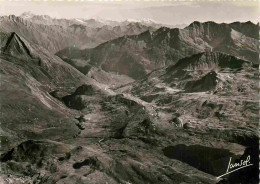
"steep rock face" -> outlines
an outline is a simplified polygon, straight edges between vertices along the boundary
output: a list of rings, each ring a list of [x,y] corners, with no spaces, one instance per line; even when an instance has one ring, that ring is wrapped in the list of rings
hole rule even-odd
[[[199,38],[210,45],[206,45],[205,49],[209,49],[215,51],[219,51],[239,57],[243,59],[249,60],[257,64],[257,59],[256,55],[259,53],[259,49],[257,47],[256,39],[260,38],[257,30],[259,30],[259,26],[252,23],[247,22],[243,23],[237,23],[237,22],[229,24],[217,24],[213,22],[209,22],[203,23],[195,22],[184,29],[188,30],[191,37],[196,39]],[[253,30],[250,34],[245,30],[245,26],[249,30]],[[202,44],[206,44],[203,41]]]
[[[4,38],[1,40],[3,40],[1,44],[1,51],[5,53],[7,53],[11,55],[21,57],[21,56],[27,58],[27,57],[31,58],[33,57],[31,52],[29,48],[25,45],[28,44],[20,37],[14,32],[10,34],[2,33],[1,38]]]
[[[27,40],[17,34],[18,33],[12,32],[14,33],[1,33],[1,40],[4,40],[1,43],[1,57],[7,60],[15,60],[13,61],[19,60],[20,64],[24,64],[24,67],[28,67],[32,69],[31,73],[37,79],[43,75],[50,80],[48,81],[43,81],[53,85],[60,83],[72,83],[76,81],[80,81],[83,75],[75,69],[66,63],[62,61],[59,57],[52,55],[45,50],[44,48],[30,44]],[[34,69],[41,71],[38,77],[34,71]],[[38,66],[34,68],[34,66]]]
[[[250,21],[243,23],[239,22],[235,22],[230,24],[231,28],[238,31],[245,35],[250,37],[252,38],[259,39],[259,25],[258,23],[256,27],[255,24]]]
[[[139,78],[143,78],[145,73],[147,73],[152,70],[160,68],[174,64],[180,59],[199,53],[207,51],[221,52],[239,57],[240,59],[252,61],[254,63],[258,62],[259,51],[257,38],[259,35],[254,31],[250,34],[246,32],[244,27],[250,23],[240,23],[240,26],[236,23],[230,24],[219,24],[212,22],[208,22],[202,23],[198,22],[194,22],[183,29],[172,29],[164,27],[161,28],[152,33],[148,31],[138,35],[130,36],[125,36],[102,44],[95,48],[86,50],[74,50],[74,52],[80,53],[82,59],[89,59],[91,63],[101,67],[107,71],[117,71],[132,77]],[[141,71],[133,74],[131,66],[135,64],[134,63],[139,65]],[[66,57],[67,53],[62,51],[56,54],[61,57]],[[250,29],[254,30],[258,30],[258,25],[250,24]],[[125,70],[129,71],[127,74]]]
[[[218,70],[226,68],[233,69],[238,69],[244,66],[247,66],[252,65],[252,62],[246,61],[234,56],[219,52],[204,52],[202,53],[196,54],[186,58],[180,60],[174,65],[170,66],[165,70],[168,72],[179,71],[183,70],[188,71],[197,71],[202,70],[200,71]]]

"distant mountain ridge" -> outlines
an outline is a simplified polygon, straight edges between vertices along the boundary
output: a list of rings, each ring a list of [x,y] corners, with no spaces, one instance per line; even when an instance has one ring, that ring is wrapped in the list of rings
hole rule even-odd
[[[214,22],[207,22],[201,23],[196,21],[183,29],[176,28],[172,29],[166,27],[162,27],[153,32],[149,31],[146,31],[138,35],[128,36],[124,36],[104,43],[95,48],[82,50],[72,49],[66,49],[57,53],[57,55],[61,57],[78,58],[85,59],[107,71],[118,72],[138,79],[142,78],[150,71],[176,63],[178,60],[191,55],[207,51],[221,52],[236,56],[242,59],[251,61],[254,63],[258,63],[259,55],[258,39],[259,35],[259,25],[256,25],[250,22],[241,23],[237,22],[229,24],[218,24]]]
[[[30,21],[36,23],[44,24],[49,25],[65,25],[67,26],[74,23],[80,23],[85,25],[89,27],[98,28],[105,26],[105,25],[113,27],[118,26],[125,26],[131,23],[137,23],[150,27],[159,28],[164,26],[167,27],[177,27],[181,28],[185,27],[185,24],[172,25],[164,24],[155,21],[151,19],[127,19],[122,21],[118,21],[101,18],[97,17],[98,18],[88,18],[90,19],[82,18],[73,18],[69,19],[59,18],[52,18],[51,16],[45,15],[38,15],[34,14],[31,12],[23,12],[19,17]]]
[[[24,37],[33,44],[37,44],[43,47],[52,53],[55,53],[67,47],[72,46],[76,46],[80,48],[91,48],[96,46],[102,43],[119,37],[125,35],[133,35],[138,34],[147,30],[153,31],[157,28],[150,26],[144,25],[140,23],[130,22],[128,23],[124,22],[124,23],[109,21],[105,23],[97,20],[91,19],[87,20],[83,19],[56,19],[46,15],[37,15],[25,13],[20,16],[11,15],[9,16],[1,16],[0,19],[1,26],[0,27],[0,31],[5,32],[16,32]]]

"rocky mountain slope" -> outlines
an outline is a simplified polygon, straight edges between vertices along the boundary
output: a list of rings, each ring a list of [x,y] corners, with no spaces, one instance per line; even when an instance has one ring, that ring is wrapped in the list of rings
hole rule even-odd
[[[51,98],[51,97],[47,92],[53,88],[60,87],[67,89],[78,85],[83,81],[85,76],[78,71],[55,56],[50,54],[42,48],[30,44],[22,37],[15,33],[1,33],[1,103],[1,138],[1,150],[3,151],[10,148],[10,146],[14,146],[24,140],[26,140],[30,137],[57,137],[56,133],[61,133],[67,129],[68,133],[64,133],[61,137],[76,134],[68,129],[77,130],[68,122],[70,122],[60,103]],[[58,124],[57,119],[63,120],[68,127]]]
[[[259,30],[259,26],[249,22],[242,23],[238,22],[227,24],[224,23],[220,24],[213,22],[208,22],[202,23],[198,22],[194,22],[182,30],[177,28],[173,29],[163,27],[153,32],[147,31],[138,35],[130,36],[125,36],[102,44],[95,48],[78,51],[75,52],[78,54],[74,54],[72,49],[68,54],[67,49],[56,54],[61,57],[79,58],[87,60],[107,71],[112,71],[124,74],[136,79],[142,78],[150,71],[176,63],[180,59],[198,53],[206,51],[218,51],[240,57],[242,59],[258,63],[259,50],[258,46]]]

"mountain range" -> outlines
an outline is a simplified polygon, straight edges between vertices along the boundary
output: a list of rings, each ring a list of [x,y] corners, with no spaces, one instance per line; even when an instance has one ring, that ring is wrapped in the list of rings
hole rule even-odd
[[[153,22],[149,23],[124,21],[122,22],[110,21],[104,21],[100,22],[99,20],[91,19],[60,19],[52,18],[47,15],[35,15],[31,13],[27,12],[22,14],[21,16],[9,15],[11,16],[1,16],[0,21],[2,26],[0,31],[5,32],[15,32],[20,35],[26,38],[31,43],[40,45],[52,53],[55,53],[67,47],[71,46],[75,46],[81,48],[85,48],[94,47],[106,41],[117,38],[124,35],[135,35],[147,30],[153,31],[160,26],[160,25]]]
[[[214,22],[209,22],[201,23],[196,21],[183,29],[176,28],[172,29],[164,27],[160,28],[153,32],[149,31],[146,31],[138,35],[124,36],[104,43],[94,48],[81,50],[68,48],[58,52],[57,55],[61,57],[66,57],[72,59],[84,59],[106,71],[118,72],[129,76],[135,79],[139,79],[142,78],[151,71],[162,67],[166,67],[170,65],[175,64],[178,60],[191,55],[206,51],[221,52],[233,55],[252,62],[256,64],[258,63],[259,51],[258,42],[259,32],[258,34],[259,26],[251,22],[239,23],[241,22],[236,22],[229,24],[218,24]]]
[[[159,28],[163,26],[172,27],[180,27],[180,28],[185,26],[185,24],[175,25],[170,25],[162,24],[150,19],[127,19],[123,21],[118,21],[106,19],[98,18],[100,17],[87,19],[82,18],[66,19],[57,18],[53,18],[47,15],[36,15],[30,12],[25,12],[20,15],[21,19],[22,18],[32,22],[41,24],[50,25],[61,25],[66,27],[72,24],[79,23],[83,24],[88,27],[99,28],[100,28],[107,25],[112,27],[119,26],[125,26],[131,23],[139,23],[148,27],[150,27]]]
[[[1,170],[0,183],[72,184],[97,183],[183,184],[203,183],[208,184],[259,184],[259,144],[258,127],[259,121],[258,84],[259,26],[250,22],[225,24],[210,22],[201,23],[196,21],[183,29],[162,27],[158,29],[154,27],[152,31],[139,22],[116,25],[116,21],[106,25],[102,22],[97,24],[94,20],[82,20],[55,19],[45,16],[37,16],[26,13],[18,17],[13,15],[0,17],[0,67],[1,83],[0,94],[1,114],[0,118],[1,146],[0,154]],[[219,178],[225,173],[231,158],[233,165],[249,158],[253,165]],[[115,29],[122,34],[136,34],[112,37],[106,30]],[[88,39],[100,44],[94,48],[80,49],[90,43]],[[93,29],[93,35],[85,35]]]

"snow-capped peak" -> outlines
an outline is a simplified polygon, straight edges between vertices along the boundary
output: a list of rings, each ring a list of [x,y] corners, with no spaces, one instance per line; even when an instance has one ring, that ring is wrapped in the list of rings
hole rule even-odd
[[[25,19],[32,18],[34,16],[36,16],[31,12],[25,12],[23,13],[19,16]]]
[[[79,19],[74,19],[77,21],[81,23],[85,23],[83,20]]]
[[[147,23],[156,23],[156,21],[148,18],[143,18],[145,19],[127,19],[124,21],[129,22],[134,22]]]

